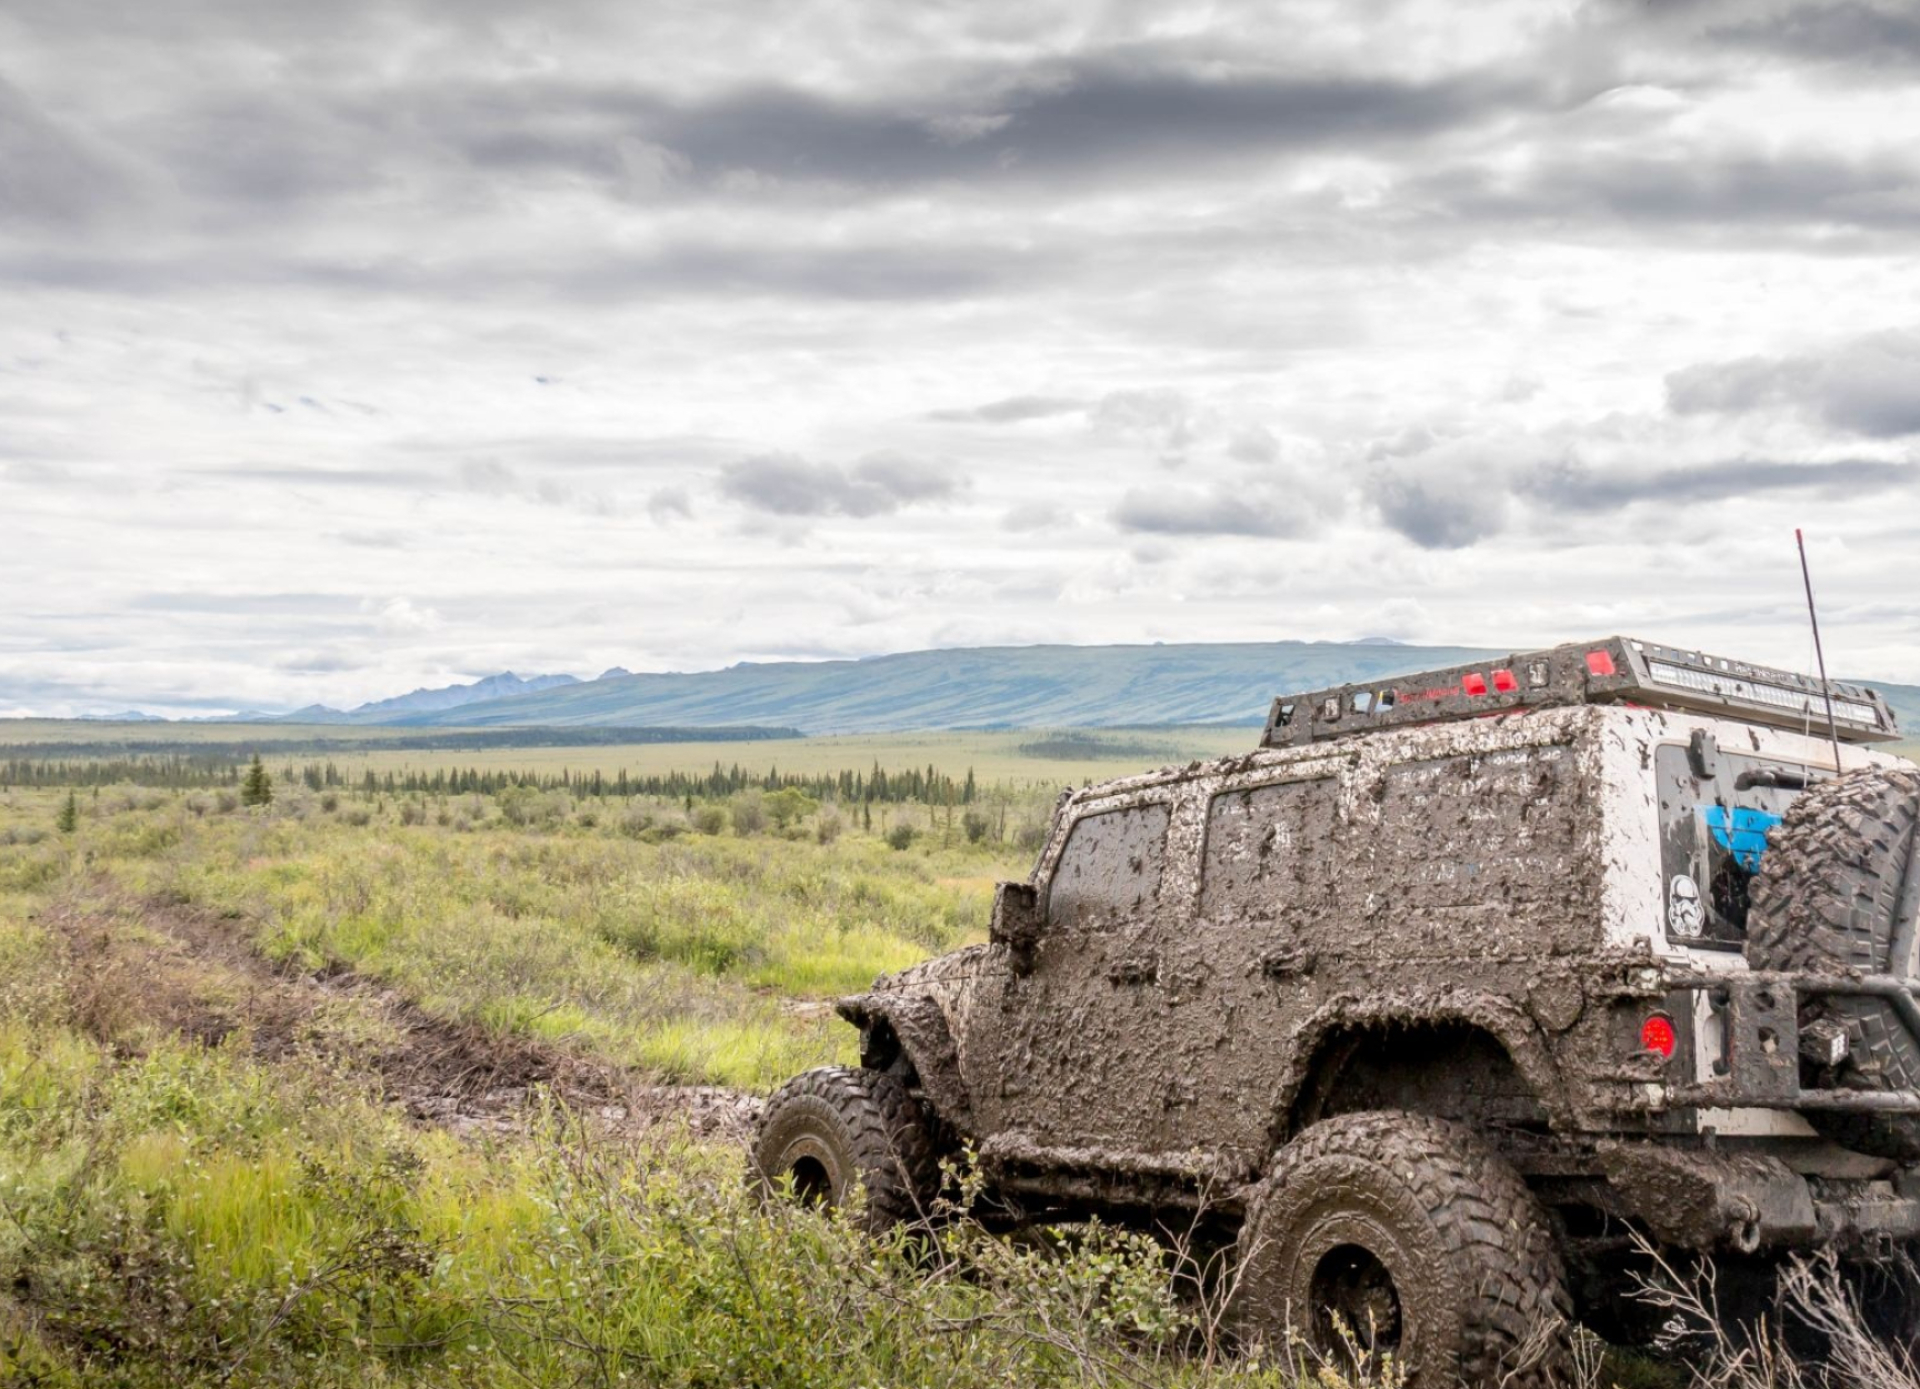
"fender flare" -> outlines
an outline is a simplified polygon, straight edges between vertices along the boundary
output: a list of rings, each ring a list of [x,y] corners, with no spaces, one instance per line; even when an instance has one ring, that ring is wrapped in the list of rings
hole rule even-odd
[[[940,1120],[964,1136],[974,1131],[969,1091],[961,1072],[957,1048],[944,1013],[933,997],[910,994],[871,993],[841,1000],[835,1007],[840,1016],[868,1033],[880,1022],[888,1028],[915,1069],[920,1088]]]
[[[1544,1033],[1520,1004],[1503,995],[1449,989],[1410,991],[1373,995],[1343,993],[1332,997],[1297,1029],[1293,1050],[1282,1072],[1280,1088],[1269,1126],[1270,1149],[1277,1151],[1293,1132],[1296,1112],[1306,1094],[1318,1062],[1329,1041],[1341,1033],[1379,1031],[1433,1024],[1467,1025],[1487,1033],[1500,1045],[1525,1083],[1544,1108],[1554,1129],[1572,1127],[1564,1082]]]

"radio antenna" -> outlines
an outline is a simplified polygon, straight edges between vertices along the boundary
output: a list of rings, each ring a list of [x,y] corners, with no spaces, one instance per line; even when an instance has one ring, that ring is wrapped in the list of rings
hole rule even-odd
[[[1817,613],[1803,533],[1797,527],[1795,532],[1815,649],[1835,763],[1836,776],[1841,772],[1840,750],[1830,682],[1828,678],[1818,623]]]

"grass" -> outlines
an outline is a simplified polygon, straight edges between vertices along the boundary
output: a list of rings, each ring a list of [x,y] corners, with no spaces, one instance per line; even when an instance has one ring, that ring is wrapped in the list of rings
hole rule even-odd
[[[534,1036],[673,1080],[766,1091],[807,1066],[849,1058],[855,1034],[819,1009],[793,1006],[865,989],[876,976],[984,936],[994,878],[1024,875],[1031,854],[1004,843],[970,844],[961,832],[925,833],[904,853],[880,837],[892,815],[936,818],[904,807],[881,811],[871,835],[851,826],[823,845],[811,820],[778,834],[689,833],[679,807],[653,806],[641,839],[621,817],[550,795],[541,816],[517,826],[481,797],[403,815],[404,805],[372,802],[285,792],[269,812],[220,812],[208,797],[140,790],[81,797],[80,828],[69,837],[52,832],[62,793],[13,791],[1,799],[0,891],[41,895],[84,874],[108,880],[119,895],[210,911],[233,919],[265,955],[311,969],[340,965],[395,986],[431,1013],[505,1033]]]
[[[771,991],[810,996],[978,933],[980,895],[1007,850],[935,843],[901,854],[858,832],[829,845],[772,838],[634,843],[598,829],[399,826],[388,816],[361,827],[283,800],[275,814],[193,816],[181,798],[135,793],[89,799],[74,833],[0,843],[0,1382],[53,1389],[230,1386],[778,1386],[1088,1384],[1281,1386],[1293,1377],[1192,1352],[1206,1331],[1177,1301],[1165,1256],[1142,1238],[1097,1228],[1058,1252],[1011,1249],[962,1226],[936,1246],[868,1241],[851,1226],[789,1207],[764,1208],[746,1192],[738,1153],[675,1134],[618,1145],[558,1113],[478,1144],[408,1123],[333,1059],[365,1042],[350,1015],[318,1017],[299,1049],[267,1057],[240,1031],[213,1045],[176,1031],[158,977],[131,977],[103,1007],[103,956],[88,955],[66,923],[88,920],[107,954],[142,944],[142,903],[193,903],[288,958],[342,960],[391,980],[430,1008],[505,1031],[541,1033],[670,1074],[764,1084],[839,1048],[786,1016]],[[0,799],[0,828],[50,823],[56,796]],[[231,987],[216,962],[203,962],[209,998]]]
[[[306,969],[337,965],[389,985],[435,1018],[670,1079],[765,1090],[813,1064],[850,1058],[853,1033],[818,1006],[890,970],[983,935],[993,880],[1025,873],[1044,796],[1021,801],[1007,837],[971,842],[925,806],[880,810],[874,824],[819,812],[781,832],[696,834],[679,806],[651,804],[633,818],[549,792],[516,819],[490,798],[406,803],[283,790],[270,810],[224,810],[206,795],[127,788],[82,793],[73,831],[55,829],[65,791],[0,792],[0,1381],[52,1389],[310,1385],[342,1389],[649,1384],[691,1389],[1079,1383],[1175,1389],[1347,1389],[1340,1377],[1228,1354],[1208,1309],[1181,1295],[1177,1258],[1140,1236],[1094,1226],[1064,1239],[1002,1244],[963,1222],[935,1242],[869,1241],[840,1221],[750,1198],[737,1152],[671,1127],[622,1142],[553,1108],[524,1126],[470,1140],[405,1120],[355,1059],[392,1045],[391,1024],[354,994],[331,1001],[279,1047],[259,1048],[253,983],[218,960],[160,954],[155,921],[176,910],[215,920],[244,947]],[[176,996],[184,973],[194,998],[240,1021],[233,1030],[184,1027]],[[885,840],[896,813],[924,831],[905,851]]]

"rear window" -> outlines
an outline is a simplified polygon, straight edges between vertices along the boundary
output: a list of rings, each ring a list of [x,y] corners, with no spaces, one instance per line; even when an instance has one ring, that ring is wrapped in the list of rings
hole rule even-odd
[[[1050,885],[1048,915],[1050,923],[1068,926],[1094,926],[1110,921],[1132,919],[1157,905],[1170,813],[1163,803],[1087,815],[1073,825]]]
[[[1668,745],[1657,749],[1655,765],[1659,791],[1667,937],[1675,943],[1709,949],[1740,950],[1746,941],[1751,882],[1763,864],[1773,830],[1806,786],[1807,768],[1714,748],[1704,760],[1686,747]]]

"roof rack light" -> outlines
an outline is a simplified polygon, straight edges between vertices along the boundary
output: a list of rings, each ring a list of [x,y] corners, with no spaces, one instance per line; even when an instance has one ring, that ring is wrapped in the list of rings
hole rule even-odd
[[[1274,700],[1261,746],[1295,746],[1384,728],[1477,717],[1532,708],[1599,703],[1629,703],[1710,714],[1804,732],[1826,723],[1825,696],[1820,680],[1810,676],[1636,640],[1616,637],[1390,679],[1288,696]],[[1830,682],[1834,716],[1843,742],[1889,741],[1900,736],[1892,711],[1878,692],[1858,684]]]

